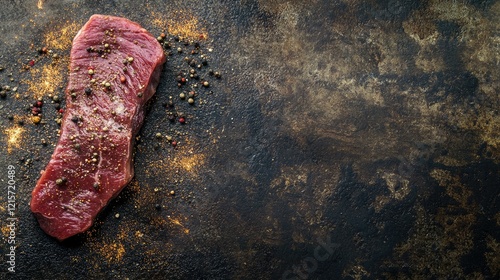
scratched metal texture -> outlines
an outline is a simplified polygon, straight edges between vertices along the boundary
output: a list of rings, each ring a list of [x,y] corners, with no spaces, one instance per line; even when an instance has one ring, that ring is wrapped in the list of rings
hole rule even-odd
[[[2,232],[0,279],[498,279],[500,275],[500,171],[500,96],[500,1],[410,1],[250,0],[228,1],[29,1],[1,1],[0,24],[0,85],[19,88],[0,100],[0,161]],[[90,231],[61,243],[43,233],[29,209],[31,191],[57,143],[56,111],[47,94],[61,95],[66,82],[70,40],[93,13],[119,15],[138,22],[156,36],[165,31],[173,46],[156,94],[151,102],[135,148],[135,179],[100,215]],[[208,66],[199,71],[211,82],[209,89],[200,88],[195,107],[178,98],[177,72],[191,68],[182,61],[194,45],[175,41],[175,32],[200,43],[200,49],[209,56]],[[17,194],[16,273],[8,273],[7,181],[7,165],[16,167]],[[27,109],[37,95],[44,98],[42,124],[33,124]],[[182,110],[188,121],[183,125],[168,120],[168,110]],[[36,49],[46,45],[58,58],[38,54]],[[155,135],[173,135],[178,144],[175,148],[166,140]],[[221,80],[208,75],[207,67],[222,72]],[[176,109],[164,108],[171,95]],[[32,58],[36,64],[26,68]],[[181,55],[175,48],[185,48]]]

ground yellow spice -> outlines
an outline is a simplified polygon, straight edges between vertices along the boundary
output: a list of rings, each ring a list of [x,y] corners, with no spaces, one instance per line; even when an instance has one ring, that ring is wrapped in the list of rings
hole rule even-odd
[[[8,153],[11,153],[14,148],[18,149],[21,145],[23,133],[25,130],[23,127],[19,126],[15,126],[4,130],[4,133],[7,137],[6,142],[7,140],[7,149]]]
[[[51,49],[66,50],[71,48],[73,38],[77,33],[81,27],[81,24],[74,22],[67,21],[63,26],[59,28],[55,28],[45,34],[44,39],[45,46]]]
[[[98,253],[104,258],[106,259],[107,263],[116,263],[120,262],[125,254],[125,248],[123,244],[118,242],[113,242],[111,243],[105,243],[98,249]]]
[[[167,17],[163,14],[155,12],[152,12],[153,18],[153,24],[159,28],[166,30],[169,34],[177,36],[181,39],[194,39],[192,40],[208,39],[208,34],[205,27],[202,26],[197,18],[190,12],[186,10],[177,10],[172,12],[172,14]]]

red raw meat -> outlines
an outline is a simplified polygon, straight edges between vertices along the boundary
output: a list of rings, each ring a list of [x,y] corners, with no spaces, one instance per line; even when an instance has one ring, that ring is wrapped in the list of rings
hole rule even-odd
[[[97,215],[127,184],[133,177],[132,154],[135,136],[142,124],[144,116],[144,105],[153,95],[159,82],[162,66],[166,60],[162,47],[153,36],[138,24],[124,18],[102,15],[93,15],[74,38],[70,59],[70,73],[68,85],[66,89],[66,108],[62,122],[60,139],[48,164],[32,193],[31,208],[43,230],[48,234],[58,239],[62,240],[87,230],[92,224]]]

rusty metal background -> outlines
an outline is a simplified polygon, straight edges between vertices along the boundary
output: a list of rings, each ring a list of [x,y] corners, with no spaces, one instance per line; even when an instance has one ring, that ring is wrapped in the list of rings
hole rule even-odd
[[[498,110],[500,102],[500,1],[386,1],[268,0],[212,1],[2,1],[0,10],[1,30],[0,83],[6,96],[0,100],[0,162],[2,233],[0,279],[494,279],[500,277],[500,203],[499,199],[500,119]],[[136,176],[132,183],[104,210],[91,231],[61,243],[43,234],[29,208],[31,192],[57,141],[57,111],[49,96],[62,95],[72,37],[93,13],[119,15],[138,22],[156,36],[166,31],[170,56],[136,144],[135,162]],[[201,54],[207,55],[208,65],[197,70],[210,84],[209,88],[198,87],[195,107],[177,97],[197,81],[178,88],[177,72],[192,69],[183,57],[200,59]],[[8,272],[9,237],[7,181],[9,164],[16,169],[15,273]],[[29,107],[40,96],[44,101],[41,124],[33,124]],[[185,114],[186,125],[169,121],[169,113]],[[221,73],[220,80],[209,74],[210,68]],[[176,148],[164,136],[169,135],[178,143]],[[200,53],[190,54],[198,41]],[[175,107],[164,106],[171,96]],[[47,46],[46,55],[37,51]]]

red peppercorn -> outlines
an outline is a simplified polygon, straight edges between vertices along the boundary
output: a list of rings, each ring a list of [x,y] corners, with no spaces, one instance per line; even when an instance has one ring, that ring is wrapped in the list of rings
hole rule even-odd
[[[121,83],[125,83],[126,81],[126,80],[125,76],[120,76],[120,81]]]
[[[177,142],[176,141],[172,141],[171,145],[174,147],[178,146],[177,145]]]
[[[64,108],[63,110],[62,108],[57,111],[61,114],[65,113],[64,112]]]
[[[182,84],[186,83],[186,78],[182,77],[181,79],[181,83],[184,83]]]
[[[32,66],[30,67],[34,66],[35,62],[34,60],[30,60],[29,62],[29,66]]]
[[[180,117],[179,119],[179,123],[184,124],[185,122],[185,118],[184,117]]]
[[[42,107],[43,103],[42,101],[37,101],[37,107]]]

